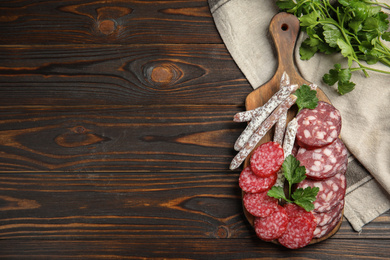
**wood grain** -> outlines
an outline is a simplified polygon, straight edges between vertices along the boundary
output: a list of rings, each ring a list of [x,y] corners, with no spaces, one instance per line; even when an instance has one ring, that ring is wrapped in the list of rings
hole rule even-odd
[[[233,143],[246,125],[231,122],[235,113],[244,110],[245,97],[253,90],[230,56],[217,31],[206,0],[138,1],[134,0],[88,1],[72,0],[50,1],[4,0],[0,6],[0,167],[0,259],[213,259],[274,258],[351,259],[388,258],[390,216],[388,212],[366,226],[362,234],[356,234],[345,219],[337,235],[326,241],[294,252],[259,240],[243,214],[238,179],[239,171],[228,171],[228,166],[234,155]]]
[[[142,1],[124,1],[120,0],[102,1],[83,1],[79,0],[65,1],[6,1],[1,2],[0,12],[0,29],[1,35],[0,44],[12,44],[16,45],[23,44],[99,44],[103,43],[118,44],[125,44],[134,43],[138,44],[159,43],[223,43],[217,31],[206,1],[202,0],[186,1],[160,1],[156,0]]]
[[[335,239],[306,247],[305,250],[294,250],[282,249],[274,244],[256,241],[252,239],[186,239],[180,238],[148,239],[126,239],[126,238],[103,240],[97,238],[80,240],[73,239],[55,240],[44,240],[39,239],[34,241],[26,239],[14,240],[0,240],[0,245],[2,249],[2,256],[9,259],[13,258],[20,259],[40,258],[95,259],[206,259],[322,259],[331,259],[340,260],[349,259],[353,260],[360,259],[386,259],[390,258],[388,247],[389,240],[357,240]]]
[[[0,241],[32,239],[47,240],[64,240],[68,239],[85,240],[101,240],[130,239],[134,242],[140,239],[148,239],[152,242],[164,239],[228,239],[234,241],[238,239],[246,239],[261,248],[267,244],[258,239],[246,220],[242,210],[241,192],[238,186],[238,172],[203,172],[137,172],[133,173],[119,172],[95,173],[91,172],[65,173],[4,173],[0,175],[0,231]],[[363,233],[358,235],[350,227],[345,218],[339,232],[328,241],[338,240],[369,241],[369,239],[386,241],[390,240],[390,234],[381,227],[390,225],[390,213],[386,213],[373,223],[369,224]],[[321,243],[325,249],[330,242],[326,241]]]
[[[0,47],[0,102],[1,106],[22,105],[127,105],[184,104],[243,104],[245,97],[252,89],[249,84],[230,57],[224,45],[153,45],[105,46],[70,46],[66,48],[57,46],[51,47],[46,46],[32,47]]]
[[[180,105],[162,106],[122,106],[50,107],[4,107],[0,112],[0,171],[153,171],[186,170],[191,171],[214,170],[227,170],[233,154],[233,144],[235,139],[243,129],[244,125],[232,122],[232,116],[243,108],[232,105],[214,105],[200,106]]]

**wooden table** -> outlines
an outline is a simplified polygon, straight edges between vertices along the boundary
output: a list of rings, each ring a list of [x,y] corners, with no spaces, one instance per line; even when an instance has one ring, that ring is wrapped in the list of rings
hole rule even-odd
[[[239,171],[229,171],[228,166],[234,155],[233,143],[246,125],[232,122],[232,115],[244,109],[244,99],[253,90],[228,53],[216,29],[206,0],[166,1],[79,1],[6,1],[0,2],[0,172],[0,258],[47,258],[51,259],[72,258],[141,258],[228,259],[285,257],[327,259],[377,259],[390,258],[390,212],[384,214],[366,226],[361,234],[355,233],[345,219],[339,232],[327,241],[294,251],[260,241],[244,217],[238,180]]]

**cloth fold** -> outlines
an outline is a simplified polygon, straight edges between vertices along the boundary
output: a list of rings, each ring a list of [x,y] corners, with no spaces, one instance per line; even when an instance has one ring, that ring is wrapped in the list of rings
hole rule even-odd
[[[346,174],[348,187],[345,204],[344,215],[356,231],[361,231],[363,226],[390,209],[390,95],[390,76],[369,71],[370,77],[366,79],[363,74],[358,72],[353,74],[352,79],[357,84],[355,90],[343,96],[338,95],[335,89],[324,84],[321,77],[332,68],[334,63],[340,63],[345,66],[346,62],[340,54],[330,55],[317,54],[308,61],[301,61],[299,55],[299,46],[306,36],[302,32],[299,37],[295,51],[295,60],[299,71],[305,79],[316,84],[324,91],[336,108],[340,110],[343,120],[343,127],[341,133],[341,137],[351,153],[348,169]],[[269,80],[275,72],[277,67],[277,58],[273,46],[273,42],[268,31],[269,24],[273,16],[279,11],[275,1],[243,0],[209,0],[210,9],[217,28],[230,54],[251,85],[255,89]],[[390,69],[378,63],[375,67],[384,70],[390,71]],[[390,0],[384,0],[385,3],[390,4]]]

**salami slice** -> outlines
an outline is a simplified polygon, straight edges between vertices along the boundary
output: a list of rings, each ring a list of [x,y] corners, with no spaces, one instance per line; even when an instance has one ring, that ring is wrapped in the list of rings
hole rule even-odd
[[[267,191],[275,184],[277,177],[277,175],[275,174],[265,178],[259,177],[254,174],[253,173],[250,167],[248,165],[241,173],[239,179],[239,185],[241,189],[245,192],[250,193],[257,193]]]
[[[299,216],[294,218],[290,218],[290,219],[285,232],[279,237],[278,242],[284,246],[290,249],[296,249],[301,248],[309,244],[313,237],[313,223],[303,216]]]
[[[325,236],[335,228],[339,222],[342,216],[342,215],[341,211],[338,216],[331,221],[332,222],[328,224],[323,226],[317,226],[313,234],[313,238],[321,238]]]
[[[281,167],[284,160],[284,152],[282,147],[279,143],[273,142],[268,142],[259,146],[254,152],[250,160],[251,168],[254,174],[260,177],[267,177],[276,174]]]
[[[285,204],[284,207],[290,219],[291,218],[302,217],[304,218],[311,223],[312,223],[312,230],[314,231],[315,227],[316,229],[317,222],[313,212],[307,212],[306,210],[299,206],[293,203],[287,203],[289,204]]]
[[[289,219],[285,209],[278,204],[276,210],[268,216],[264,218],[255,218],[254,223],[255,232],[259,238],[265,241],[271,241],[279,238],[286,230]]]
[[[268,216],[275,211],[278,205],[278,200],[274,198],[267,195],[267,190],[266,192],[258,193],[245,193],[243,197],[243,203],[246,210],[252,215],[256,217],[266,217]]]
[[[341,140],[337,138],[332,144],[316,149],[312,150],[308,150],[302,147],[298,149],[297,158],[306,169],[306,175],[308,178],[315,179],[319,180],[328,178],[333,176],[337,173],[345,173],[347,168],[348,160],[348,155],[347,150],[345,146]]]
[[[297,141],[298,145],[307,149],[313,149],[321,147],[329,144],[336,140],[340,134],[342,122],[341,121],[341,115],[339,111],[333,106],[328,103],[320,101],[315,109],[303,109],[298,113],[297,118],[298,125],[297,134]]]
[[[344,200],[342,200],[334,207],[329,211],[321,213],[315,212],[313,212],[314,217],[315,216],[317,224],[317,228],[319,226],[321,227],[329,224],[336,218],[340,215],[343,209],[344,205]]]
[[[344,173],[339,173],[334,176],[325,180],[319,181],[311,180],[307,178],[298,184],[298,188],[314,187],[318,187],[319,191],[317,195],[316,200],[314,203],[315,208],[314,211],[318,213],[321,213],[329,211],[334,207],[341,201],[344,199],[346,188],[346,178]]]

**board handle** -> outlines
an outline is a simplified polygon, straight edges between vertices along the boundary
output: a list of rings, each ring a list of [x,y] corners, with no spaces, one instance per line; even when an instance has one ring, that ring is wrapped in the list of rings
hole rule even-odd
[[[275,45],[276,50],[278,58],[278,68],[276,74],[279,79],[285,70],[292,80],[297,80],[302,81],[303,80],[296,70],[296,67],[294,61],[294,51],[296,43],[300,28],[300,22],[296,16],[288,13],[283,12],[275,15],[272,19],[269,26],[269,30]]]
[[[298,71],[294,61],[294,49],[295,49],[300,29],[300,23],[298,19],[295,15],[284,12],[280,12],[271,19],[269,27],[269,31],[273,40],[277,55],[278,66],[276,71],[270,80],[250,93],[245,100],[246,109],[249,110],[253,109],[262,105],[270,99],[274,93],[279,90],[281,77],[285,71],[288,74],[291,84],[297,84],[300,86],[304,84],[309,85],[312,83],[303,78]],[[328,102],[330,102],[321,89],[317,88],[317,97]]]

